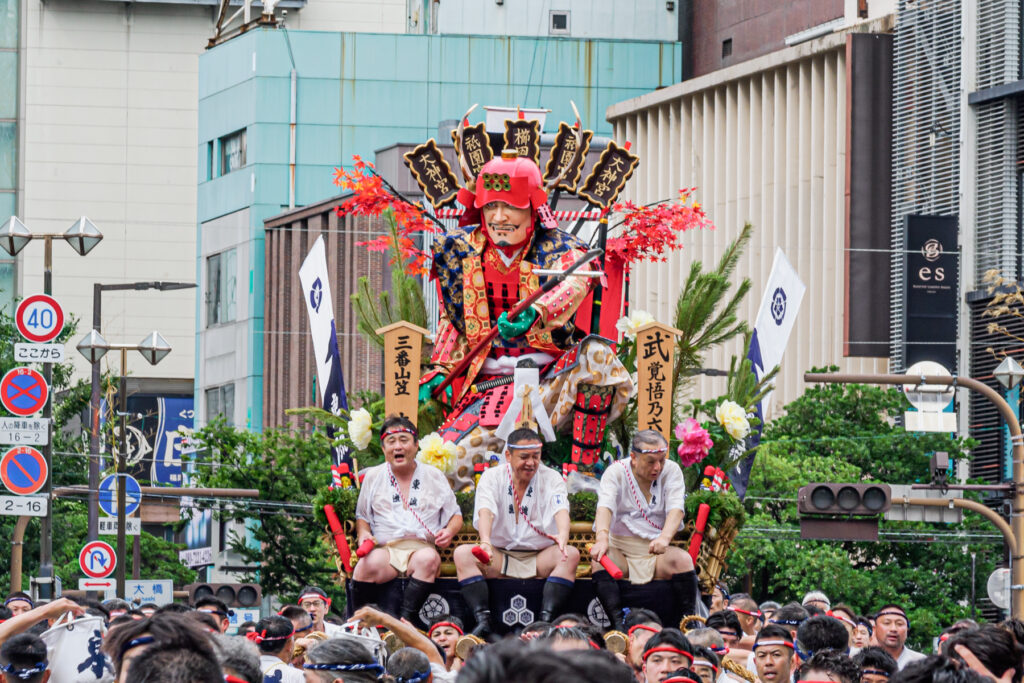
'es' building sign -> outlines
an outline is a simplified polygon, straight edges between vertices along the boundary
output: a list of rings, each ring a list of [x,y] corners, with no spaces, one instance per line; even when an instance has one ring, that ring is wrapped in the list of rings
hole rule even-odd
[[[909,215],[905,218],[907,239],[906,252],[906,335],[905,362],[908,367],[919,361],[928,360],[939,362],[952,372],[956,373],[956,342],[958,299],[959,253],[957,241],[958,226],[956,217]]]

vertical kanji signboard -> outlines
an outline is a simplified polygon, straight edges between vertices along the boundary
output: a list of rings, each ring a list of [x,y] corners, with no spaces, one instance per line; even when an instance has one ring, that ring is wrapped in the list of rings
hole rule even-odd
[[[385,409],[386,414],[404,415],[416,425],[418,417],[418,394],[423,336],[429,331],[403,321],[376,330],[377,334],[383,336],[385,353],[384,365]]]

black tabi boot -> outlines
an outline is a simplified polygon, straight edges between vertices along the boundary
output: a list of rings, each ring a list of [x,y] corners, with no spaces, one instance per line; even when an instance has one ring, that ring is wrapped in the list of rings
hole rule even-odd
[[[358,581],[354,579],[350,581],[350,595],[349,608],[350,612],[349,616],[364,605],[376,603],[379,598],[380,583]]]
[[[420,627],[419,612],[424,602],[433,590],[434,586],[433,582],[426,582],[411,577],[407,582],[403,598],[400,613],[401,618],[405,619],[418,628]]]
[[[559,577],[548,577],[543,587],[541,611],[538,617],[540,621],[552,622],[563,613],[563,609],[573,589],[573,582]]]
[[[697,602],[699,594],[699,585],[696,571],[689,571],[672,575],[670,581],[680,619],[697,613]]]
[[[470,634],[486,640],[492,631],[491,614],[489,600],[489,589],[486,580],[482,577],[474,577],[460,582],[460,590],[465,601],[476,621],[476,626]]]
[[[611,629],[626,632],[623,622],[624,615],[621,606],[621,597],[618,584],[607,571],[596,571],[592,576],[592,584],[598,599],[611,623]]]

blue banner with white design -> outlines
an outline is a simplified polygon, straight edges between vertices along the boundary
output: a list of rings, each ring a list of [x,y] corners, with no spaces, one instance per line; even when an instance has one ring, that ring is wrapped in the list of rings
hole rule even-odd
[[[309,317],[322,407],[336,416],[348,408],[338,346],[333,304],[327,266],[325,243],[322,236],[316,241],[299,270],[299,276]],[[341,481],[339,467],[344,464],[352,471],[351,455],[346,447],[334,447],[332,454],[332,483],[339,486]],[[332,440],[336,438],[336,430],[328,427],[327,436]]]
[[[748,354],[758,380],[780,363],[795,321],[806,288],[781,249],[776,248],[773,265],[757,316]],[[741,499],[745,494],[754,457],[753,453],[738,464],[729,474],[734,489]],[[764,420],[764,405],[770,397],[770,393],[755,407],[754,412],[761,424],[747,437],[746,447],[751,450],[759,444]]]

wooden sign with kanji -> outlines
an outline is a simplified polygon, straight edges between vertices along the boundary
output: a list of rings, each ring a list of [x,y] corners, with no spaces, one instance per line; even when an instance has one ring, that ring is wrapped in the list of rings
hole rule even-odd
[[[578,196],[588,200],[591,204],[605,208],[609,208],[614,202],[630,177],[639,161],[639,157],[630,153],[626,148],[618,146],[614,141],[610,141],[600,158],[577,192]]]
[[[434,139],[431,139],[403,155],[404,162],[409,169],[427,198],[435,208],[439,208],[453,200],[457,194],[459,189],[458,181],[449,164],[438,147]]]
[[[539,167],[540,143],[541,133],[540,122],[536,120],[518,119],[505,121],[504,145],[506,149],[515,149],[520,157],[532,159]]]
[[[557,187],[570,192],[574,192],[582,174],[593,133],[588,130],[583,130],[581,134],[581,141],[579,154],[577,154],[576,130],[566,122],[561,122],[545,168],[544,177],[544,182],[548,183],[554,180],[569,164],[573,164]]]
[[[461,151],[458,146],[458,130],[453,130],[451,135],[456,151],[465,161],[472,172],[474,178],[478,176],[482,167],[495,156],[490,144],[490,139],[485,127],[485,123],[481,122],[474,126],[465,126],[463,130],[463,142]]]
[[[403,415],[416,424],[418,420],[418,395],[420,376],[421,354],[423,337],[428,331],[404,321],[399,322],[377,329],[376,333],[384,337],[385,356],[384,360],[385,414]]]
[[[666,440],[670,440],[672,423],[672,381],[674,364],[675,336],[683,334],[678,330],[659,322],[652,322],[639,327],[636,338],[638,385],[638,430],[651,429],[662,434]]]

